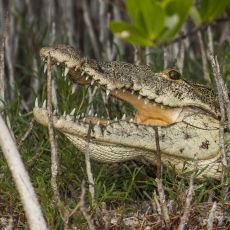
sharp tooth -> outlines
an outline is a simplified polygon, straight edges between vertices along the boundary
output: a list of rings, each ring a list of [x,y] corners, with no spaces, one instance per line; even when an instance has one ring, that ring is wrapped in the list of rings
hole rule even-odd
[[[45,63],[44,66],[44,73],[46,73],[47,69],[47,63]]]
[[[90,109],[88,113],[89,116],[93,115],[92,114],[92,110]]]
[[[83,122],[87,121],[86,120],[85,116],[83,119]]]
[[[98,125],[100,125],[100,121],[98,119],[97,124]]]
[[[77,65],[75,68],[75,71],[79,70],[78,69]]]
[[[139,99],[137,100],[139,100],[143,97],[139,94],[137,98]]]
[[[84,117],[85,114],[83,113],[82,112],[81,117]]]
[[[86,72],[82,71],[81,75],[82,77],[85,73]],[[88,76],[85,77],[88,78]],[[86,80],[87,80],[87,79],[86,78]]]
[[[125,120],[126,118],[126,114],[123,114],[122,118],[121,119],[121,120]]]
[[[74,117],[69,115],[67,115],[66,118],[66,120],[71,121],[72,121]]]
[[[111,124],[110,123],[110,121],[107,121],[107,125]]]
[[[35,103],[35,107],[39,107],[38,102],[38,98],[36,96]]]
[[[57,115],[57,111],[56,109],[53,111],[53,115]]]
[[[129,122],[133,122],[133,118],[132,117],[129,121]]]
[[[122,91],[125,92],[126,92],[126,91],[125,87]]]
[[[80,115],[77,115],[76,117],[77,121],[80,117]]]
[[[134,94],[134,90],[133,91],[132,89],[131,94]]]
[[[75,108],[71,111],[70,115],[73,116],[74,114],[76,109]]]
[[[46,108],[46,100],[44,100],[42,107],[42,108]]]
[[[111,91],[107,89],[106,91],[106,95],[109,96],[110,92]]]
[[[115,117],[114,121],[118,121],[118,119],[119,118]]]
[[[56,63],[58,67],[60,64],[59,62]]]
[[[76,90],[78,85],[75,83],[72,85],[71,92],[73,94],[74,94]]]
[[[45,61],[45,58],[43,56],[42,61]]]
[[[145,105],[148,104],[149,100],[146,98],[145,97],[144,102]]]
[[[69,69],[70,68],[66,67],[65,66],[64,75],[66,77],[69,71]]]
[[[99,115],[96,113],[95,116],[96,117]]]
[[[93,85],[95,81],[94,78],[93,80],[92,78],[91,85]]]
[[[86,82],[89,78],[89,76],[86,76]]]
[[[63,116],[64,117],[66,117],[66,111],[64,111]]]

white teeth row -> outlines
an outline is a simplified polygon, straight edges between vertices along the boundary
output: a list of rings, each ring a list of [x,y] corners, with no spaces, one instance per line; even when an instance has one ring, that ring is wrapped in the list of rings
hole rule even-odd
[[[63,74],[65,78],[69,72],[70,69],[67,67],[66,66]],[[77,86],[78,85],[74,83],[72,86],[72,94],[74,94],[76,90]],[[149,99],[147,98],[144,99],[144,103],[146,106],[149,102]],[[109,89],[106,89],[106,96],[109,96],[111,92]],[[47,69],[47,63],[45,63],[44,68],[44,73],[46,73]],[[139,94],[137,97],[138,100],[141,100],[142,98],[143,97]],[[90,84],[93,85],[94,85],[95,81],[96,80],[92,79]],[[89,80],[90,77],[88,75],[85,77],[86,81]],[[84,70],[81,74],[81,76],[85,75],[85,74]],[[126,89],[124,88],[123,87],[122,92],[126,92]],[[136,92],[133,90],[132,89],[131,94],[133,94]],[[119,93],[117,92],[119,91],[115,90],[115,94]],[[153,106],[156,106],[155,102],[154,104],[153,102]],[[164,108],[163,104],[162,106],[161,104],[161,108]],[[75,70],[79,69],[76,66]],[[60,63],[57,63],[57,65],[60,65]],[[97,87],[96,85],[95,87]]]
[[[74,115],[76,111],[76,108],[75,108],[69,113],[71,114],[67,114],[65,110],[62,116],[63,117],[68,120],[73,120]],[[77,119],[83,118],[83,120],[84,122],[86,118],[85,117],[85,113],[80,114],[82,115],[76,115],[76,119],[79,120]],[[42,106],[43,109],[46,109],[47,107],[47,102],[48,101],[44,100]],[[36,98],[35,101],[35,108],[38,108],[39,107],[38,98]],[[123,114],[123,115],[121,119],[122,121],[126,120],[126,114]],[[93,113],[91,109],[90,111],[89,109],[88,116],[93,116]],[[57,109],[56,108],[53,112],[53,115],[57,115]],[[118,120],[117,116],[114,120],[114,121],[118,121]],[[129,121],[129,122],[133,122],[133,121],[132,117]],[[99,115],[95,114],[94,116],[96,117]],[[104,119],[104,116],[100,117],[103,119]],[[110,121],[107,122],[110,123]]]

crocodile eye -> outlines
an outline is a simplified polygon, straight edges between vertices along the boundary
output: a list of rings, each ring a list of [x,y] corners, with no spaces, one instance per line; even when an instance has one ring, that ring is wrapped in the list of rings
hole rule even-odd
[[[173,80],[179,80],[181,77],[181,75],[178,71],[174,70],[170,70],[168,73],[169,78]]]

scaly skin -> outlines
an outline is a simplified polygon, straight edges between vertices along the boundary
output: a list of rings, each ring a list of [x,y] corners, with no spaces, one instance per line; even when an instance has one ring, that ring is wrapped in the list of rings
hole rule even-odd
[[[201,174],[215,178],[220,178],[222,171],[221,158],[219,144],[219,109],[217,97],[212,90],[204,86],[198,84],[190,83],[180,78],[176,71],[169,70],[158,73],[154,73],[149,66],[137,66],[130,63],[98,61],[81,57],[79,53],[69,46],[62,45],[52,48],[42,48],[40,54],[43,59],[47,59],[48,54],[50,54],[52,64],[56,64],[67,72],[72,80],[81,84],[96,84],[101,86],[107,93],[130,103],[136,108],[137,112],[132,122],[124,120],[112,121],[108,121],[95,117],[89,117],[86,119],[77,119],[70,115],[66,117],[58,117],[54,116],[54,127],[65,135],[75,145],[83,152],[87,143],[87,138],[90,128],[90,154],[91,158],[104,162],[118,162],[133,159],[143,158],[149,161],[153,164],[156,164],[155,126],[158,126],[162,161],[166,166],[169,162],[173,163],[179,172],[182,168],[186,160],[188,163],[188,170],[193,170],[192,162],[195,154],[198,160],[198,169],[205,169]],[[47,126],[48,121],[46,108],[39,108],[37,104],[33,111],[35,119],[40,123]]]

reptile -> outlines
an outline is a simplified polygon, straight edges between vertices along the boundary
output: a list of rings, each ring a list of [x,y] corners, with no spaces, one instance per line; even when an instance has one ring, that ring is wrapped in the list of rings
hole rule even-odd
[[[94,85],[100,87],[106,94],[124,101],[133,106],[136,112],[134,116],[128,118],[124,116],[119,119],[107,119],[91,115],[84,117],[75,116],[74,112],[64,116],[53,115],[53,126],[62,133],[79,149],[84,152],[88,142],[90,147],[90,157],[98,161],[111,163],[125,161],[133,159],[138,160],[145,160],[156,166],[158,162],[159,149],[156,140],[157,134],[161,155],[161,160],[165,166],[173,164],[178,172],[185,169],[191,172],[194,168],[194,160],[196,156],[197,167],[200,171],[199,176],[205,176],[219,179],[223,171],[219,140],[220,112],[217,94],[214,90],[200,84],[193,83],[183,79],[181,74],[176,69],[169,69],[156,73],[148,65],[137,65],[125,62],[97,60],[81,56],[79,51],[67,45],[58,45],[54,47],[45,47],[40,50],[40,55],[43,61],[47,63],[48,55],[50,55],[51,64],[61,68],[64,76],[68,76],[73,82],[83,85]],[[34,119],[39,123],[48,126],[48,114],[46,106],[39,107],[37,101],[33,110]],[[228,143],[229,137],[227,131],[224,135],[226,143]],[[226,145],[227,158],[230,158],[227,144]]]

